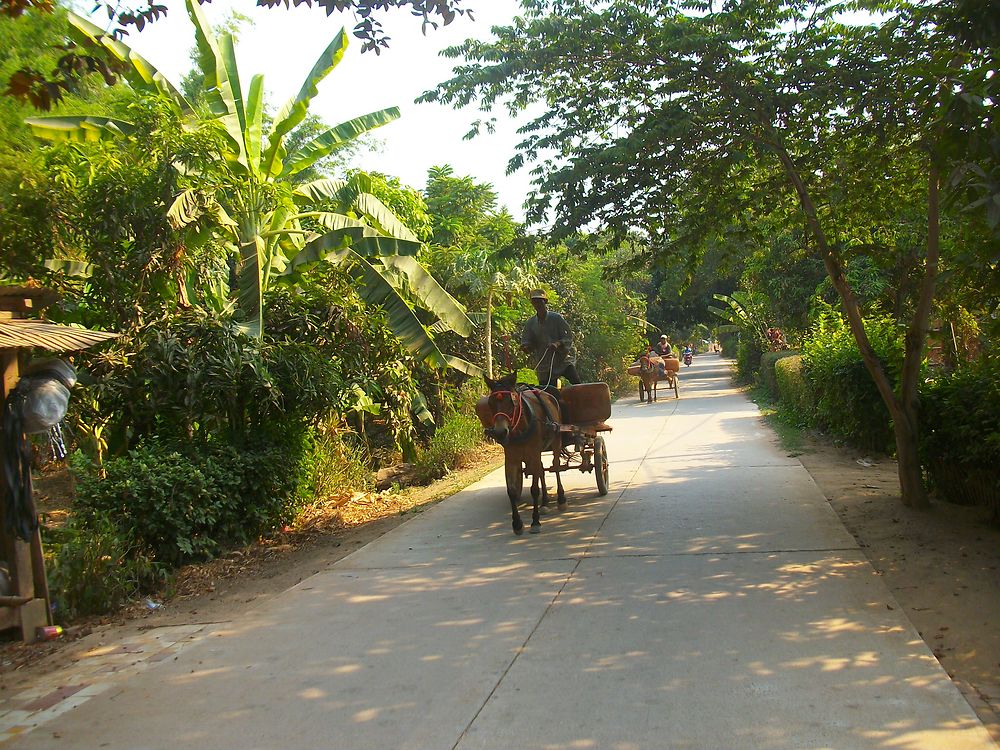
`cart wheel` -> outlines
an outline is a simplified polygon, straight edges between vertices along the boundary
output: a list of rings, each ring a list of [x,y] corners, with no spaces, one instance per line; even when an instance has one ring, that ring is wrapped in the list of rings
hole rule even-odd
[[[679,398],[679,386],[678,388],[679,378],[675,377],[673,381],[673,389],[675,394],[675,398]]]
[[[599,494],[602,496],[608,494],[608,480],[609,474],[607,454],[604,439],[598,435],[594,442],[594,451],[593,460],[597,486]]]
[[[515,463],[509,462],[505,464],[505,471],[507,491],[511,500],[515,502],[519,501],[522,492],[524,476],[521,461]]]

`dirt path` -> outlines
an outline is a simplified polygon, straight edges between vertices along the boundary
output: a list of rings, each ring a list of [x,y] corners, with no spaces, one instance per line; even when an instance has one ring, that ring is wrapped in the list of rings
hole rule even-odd
[[[897,601],[950,676],[955,681],[998,743],[1000,737],[1000,529],[989,524],[989,509],[958,506],[936,501],[928,511],[914,511],[900,504],[895,461],[885,458],[873,458],[809,437],[805,451],[798,457],[883,578]]]
[[[1000,578],[1000,530],[988,525],[985,510],[937,503],[928,511],[918,512],[903,508],[898,499],[895,463],[885,458],[870,458],[811,437],[799,458],[887,583],[895,598],[996,739],[1000,743]],[[482,454],[474,464],[429,487],[411,489],[386,501],[361,502],[353,521],[303,534],[280,536],[262,547],[233,554],[209,565],[191,569],[181,578],[179,594],[154,611],[139,605],[115,618],[91,622],[66,641],[25,646],[8,642],[0,651],[0,691],[17,691],[41,676],[72,664],[83,650],[111,645],[155,628],[216,622],[238,622],[244,613],[309,576],[324,569],[406,520],[411,514],[477,480],[499,463],[500,455],[495,446]]]

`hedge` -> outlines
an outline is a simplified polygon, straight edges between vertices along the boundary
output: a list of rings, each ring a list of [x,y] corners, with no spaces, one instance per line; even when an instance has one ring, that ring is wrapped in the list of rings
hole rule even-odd
[[[776,361],[774,365],[776,388],[780,412],[793,424],[806,425],[813,423],[815,411],[815,402],[810,384],[805,375],[802,355],[795,354]]]
[[[775,366],[778,361],[786,358],[799,355],[800,353],[794,350],[786,350],[777,352],[767,352],[762,355],[760,361],[760,368],[758,372],[758,381],[766,390],[771,397],[775,399],[779,399],[778,385],[776,379]]]

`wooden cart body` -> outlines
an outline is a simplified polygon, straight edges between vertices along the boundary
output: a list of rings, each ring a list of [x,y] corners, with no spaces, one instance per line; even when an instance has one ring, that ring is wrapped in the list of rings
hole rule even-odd
[[[654,355],[649,356],[654,365],[664,364],[664,374],[660,376],[658,366],[654,371],[656,375],[656,383],[665,382],[668,389],[674,391],[675,398],[679,398],[679,380],[680,360],[673,356],[661,357]],[[639,401],[645,401],[647,397],[651,400],[651,395],[647,393],[647,388],[641,376],[641,366],[639,360],[637,360],[627,368],[627,374],[639,377]]]
[[[565,447],[574,446],[573,451],[562,450],[561,460],[557,461],[554,455],[552,465],[545,469],[550,472],[560,472],[574,469],[583,472],[595,472],[599,495],[608,494],[608,462],[606,448],[602,433],[613,431],[606,421],[611,415],[611,396],[609,386],[602,382],[567,386],[561,389],[559,396],[561,411],[560,423],[557,428],[561,438],[560,444]]]

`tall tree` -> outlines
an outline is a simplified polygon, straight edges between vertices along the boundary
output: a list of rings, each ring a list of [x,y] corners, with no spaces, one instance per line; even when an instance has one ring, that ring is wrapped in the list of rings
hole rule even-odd
[[[349,181],[327,179],[303,180],[299,176],[321,158],[365,132],[395,120],[400,115],[396,107],[356,117],[324,131],[289,154],[286,137],[303,121],[320,82],[336,67],[346,51],[347,37],[342,30],[316,61],[298,92],[279,111],[267,133],[263,128],[263,76],[254,76],[244,96],[231,33],[215,34],[195,0],[186,1],[195,29],[204,100],[209,108],[208,124],[220,131],[225,141],[220,155],[211,163],[187,164],[178,156],[183,188],[167,212],[174,229],[184,232],[180,246],[190,248],[210,242],[226,246],[231,264],[230,286],[245,330],[259,337],[263,332],[263,293],[278,277],[291,278],[318,262],[340,265],[353,276],[365,301],[384,307],[393,330],[413,353],[437,367],[464,366],[460,361],[444,356],[411,307],[413,300],[445,320],[458,332],[467,336],[472,327],[462,308],[416,260],[420,240],[366,188],[370,181],[359,175]],[[121,63],[132,87],[159,96],[192,127],[203,125],[200,114],[173,84],[125,44],[112,40],[84,18],[69,14],[74,35],[100,46]],[[118,139],[134,131],[134,123],[105,116],[37,117],[28,120],[38,136],[56,141]]]
[[[445,53],[466,60],[453,77],[421,98],[462,105],[476,102],[487,111],[499,102],[517,112],[540,100],[547,110],[522,128],[525,137],[509,168],[539,160],[530,217],[541,221],[552,211],[554,232],[565,235],[594,221],[622,234],[639,225],[653,240],[708,236],[739,219],[783,210],[790,195],[796,212],[788,218],[807,231],[811,253],[822,262],[840,299],[865,363],[894,422],[902,501],[916,507],[927,503],[917,451],[916,386],[939,260],[939,189],[944,165],[939,145],[939,121],[950,72],[973,64],[934,34],[933,20],[925,9],[902,2],[855,3],[730,0],[721,4],[651,0],[596,5],[578,0],[523,0],[526,17],[512,26],[496,28],[493,42],[470,41]],[[921,169],[925,209],[924,244],[917,260],[922,276],[908,307],[906,360],[898,393],[867,338],[861,310],[844,271],[851,255],[871,246],[854,238],[855,227],[884,223],[898,182],[885,179],[901,168],[912,173],[914,166]],[[850,8],[877,14],[878,22],[847,24],[842,17]],[[668,251],[677,244],[665,241],[658,245]]]
[[[487,375],[493,378],[494,311],[497,300],[501,297],[520,292],[537,283],[534,275],[524,269],[509,251],[522,228],[505,209],[497,210],[498,197],[492,185],[475,182],[471,176],[456,177],[450,165],[432,167],[429,171],[425,194],[432,221],[432,241],[435,245],[430,251],[430,260],[449,288],[471,302],[476,309],[482,308],[484,324],[484,358]]]

